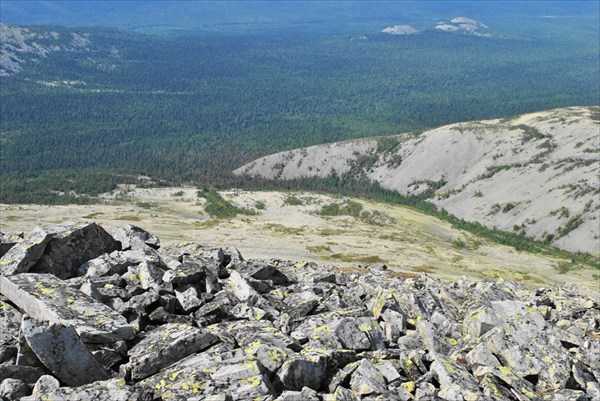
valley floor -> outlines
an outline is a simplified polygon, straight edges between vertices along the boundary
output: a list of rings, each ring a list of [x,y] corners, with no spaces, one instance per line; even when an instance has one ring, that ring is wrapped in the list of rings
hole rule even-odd
[[[246,258],[275,258],[311,261],[339,266],[340,270],[351,271],[360,266],[381,262],[397,272],[423,272],[437,276],[450,278],[465,275],[476,278],[503,278],[523,281],[532,286],[575,284],[597,289],[600,278],[600,270],[572,265],[569,261],[515,251],[511,248],[490,243],[466,232],[452,228],[449,224],[408,208],[358,200],[364,210],[380,217],[378,221],[359,219],[349,216],[322,216],[317,213],[324,205],[343,202],[342,198],[307,193],[255,192],[237,191],[221,192],[222,196],[237,206],[254,210],[256,215],[240,215],[231,219],[216,219],[206,214],[203,207],[205,200],[197,197],[196,189],[191,187],[150,189],[126,187],[105,196],[105,204],[81,206],[0,205],[0,231],[27,231],[38,225],[53,225],[71,220],[94,221],[108,229],[134,224],[154,233],[165,242],[176,243],[184,240],[222,247],[235,245]],[[300,205],[285,204],[286,198],[292,196],[301,201]]]

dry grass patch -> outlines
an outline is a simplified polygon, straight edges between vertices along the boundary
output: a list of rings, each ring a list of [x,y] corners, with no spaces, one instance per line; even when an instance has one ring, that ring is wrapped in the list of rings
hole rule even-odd
[[[139,216],[131,215],[121,215],[123,216],[118,216],[114,218],[114,220],[125,221],[140,221],[144,220]]]
[[[388,276],[393,278],[412,279],[417,279],[421,278],[421,275],[417,273],[398,271],[388,271]]]
[[[337,229],[331,229],[325,228],[327,229],[323,229],[319,230],[319,235],[324,236],[332,236],[344,234],[346,233],[346,231]]]
[[[332,252],[331,248],[328,246],[321,245],[319,246],[306,246],[306,248],[309,252],[314,253],[320,254],[323,253],[328,253]]]
[[[302,227],[298,228],[290,227],[278,224],[270,223],[262,225],[267,229],[278,233],[279,233],[291,235],[302,235],[304,234],[304,230]]]
[[[330,255],[324,256],[324,259],[328,260],[346,262],[358,262],[371,264],[376,263],[385,263],[385,261],[380,257],[376,255],[365,256],[361,255],[349,255],[338,253]]]
[[[206,221],[202,221],[194,222],[193,225],[198,228],[211,228],[216,226],[219,225],[219,221],[215,220],[204,220]]]
[[[437,270],[433,267],[428,265],[420,265],[422,266],[417,266],[412,269],[417,272],[427,273],[431,273],[436,271]]]
[[[348,267],[336,267],[334,270],[335,274],[336,273],[359,274],[364,273],[367,271],[367,267],[350,266]]]

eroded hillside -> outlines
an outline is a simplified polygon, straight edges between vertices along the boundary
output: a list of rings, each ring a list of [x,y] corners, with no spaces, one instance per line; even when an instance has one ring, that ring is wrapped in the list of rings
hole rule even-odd
[[[423,132],[321,145],[274,154],[257,160],[235,170],[235,174],[285,180],[307,177],[327,177],[333,173],[377,181],[382,187],[406,194],[418,194],[428,189],[435,189],[430,201],[461,218],[505,230],[519,232],[567,250],[600,254],[599,193],[600,107],[571,107],[529,114],[514,118],[458,123]]]

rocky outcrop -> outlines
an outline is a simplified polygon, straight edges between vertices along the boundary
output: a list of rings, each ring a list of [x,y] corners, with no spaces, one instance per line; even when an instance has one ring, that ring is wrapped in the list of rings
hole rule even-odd
[[[258,176],[269,179],[289,180],[305,177],[327,177],[333,173],[375,181],[385,188],[411,195],[431,193],[429,200],[457,217],[489,226],[530,236],[567,250],[589,252],[600,256],[600,226],[598,222],[600,207],[598,197],[600,161],[598,154],[600,139],[598,135],[600,111],[599,107],[573,107],[529,114],[513,118],[453,124],[424,132],[319,145],[270,155],[247,164],[234,171],[238,175]]]
[[[434,29],[447,32],[455,32],[477,36],[489,37],[493,35],[489,31],[489,27],[482,23],[472,19],[464,17],[457,17],[448,22],[439,22]]]
[[[51,31],[39,32],[26,28],[4,24],[0,23],[0,76],[6,76],[18,73],[22,68],[22,64],[34,57],[46,57],[51,53],[65,51],[63,52],[84,51],[90,43],[89,34],[83,34],[72,32],[68,38],[62,38],[59,32]]]
[[[380,32],[395,35],[409,35],[414,34],[419,32],[411,26],[409,25],[394,25],[385,28]]]
[[[600,309],[596,293],[587,295],[574,288],[529,289],[515,282],[438,281],[426,275],[399,275],[379,267],[356,269],[356,273],[335,273],[331,268],[306,262],[246,260],[234,248],[222,249],[189,243],[161,247],[159,239],[137,227],[115,231],[121,248],[81,263],[74,251],[73,260],[83,264],[61,279],[52,274],[66,275],[62,266],[50,265],[46,274],[5,270],[0,280],[0,395],[7,400],[243,400],[283,401],[302,400],[594,400],[600,395],[597,361],[600,356]],[[77,246],[89,250],[99,240],[93,236],[83,236]],[[29,264],[36,263],[31,253],[16,253]]]

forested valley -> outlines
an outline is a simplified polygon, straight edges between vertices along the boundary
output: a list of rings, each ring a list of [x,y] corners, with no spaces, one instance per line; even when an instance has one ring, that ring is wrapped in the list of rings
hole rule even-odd
[[[229,173],[244,163],[268,153],[327,142],[421,130],[454,122],[502,117],[561,106],[598,104],[598,44],[588,39],[597,27],[572,22],[546,35],[498,34],[490,38],[427,30],[414,35],[394,36],[378,33],[331,35],[308,29],[233,33],[202,33],[154,36],[103,28],[28,27],[32,31],[54,31],[67,38],[73,32],[88,34],[89,44],[84,50],[49,53],[45,58],[27,59],[20,73],[1,77],[0,166],[2,174],[0,203],[60,203],[93,201],[92,197],[125,182],[139,182],[138,176],[147,176],[159,183],[192,183],[203,186],[246,185]]]

